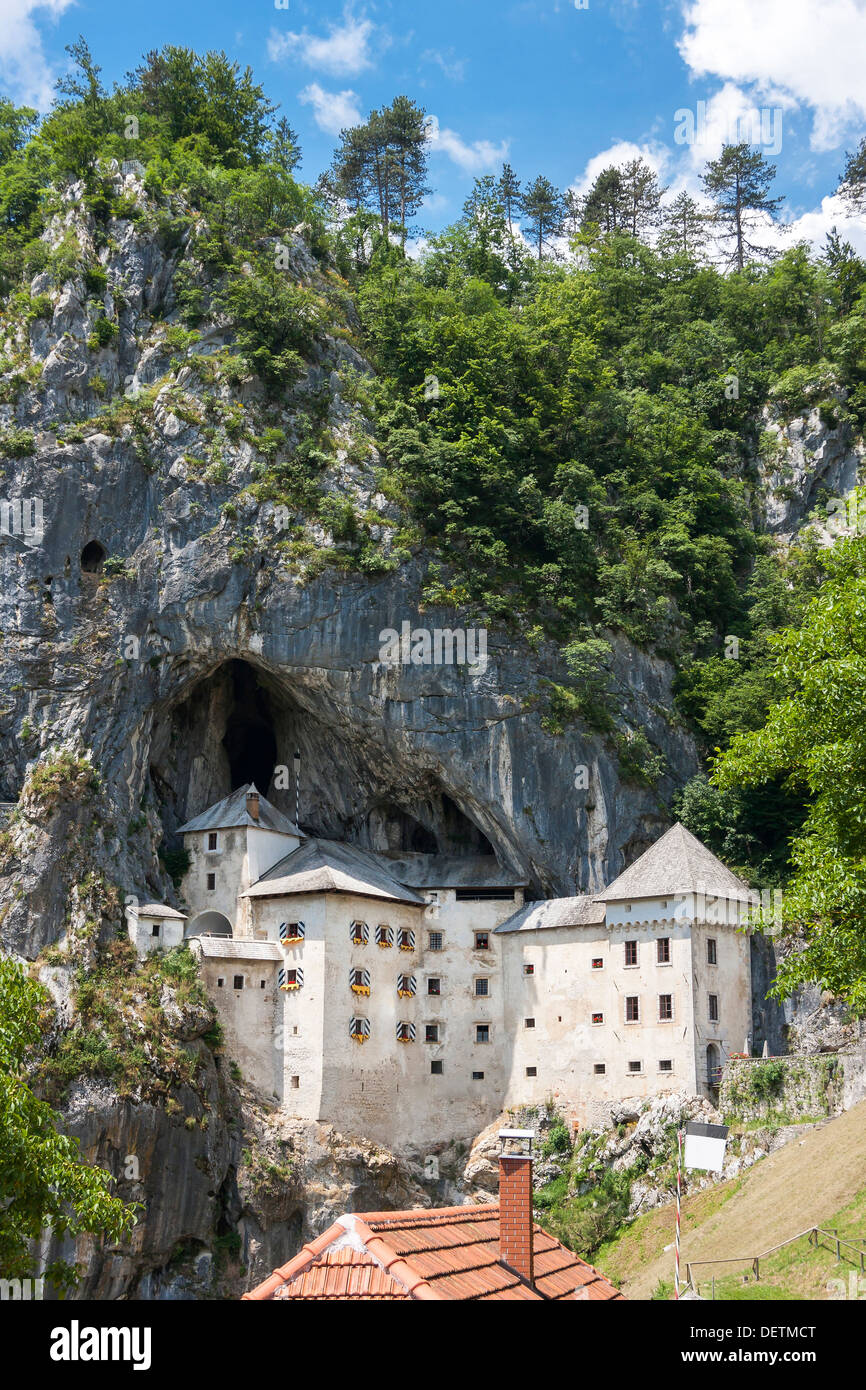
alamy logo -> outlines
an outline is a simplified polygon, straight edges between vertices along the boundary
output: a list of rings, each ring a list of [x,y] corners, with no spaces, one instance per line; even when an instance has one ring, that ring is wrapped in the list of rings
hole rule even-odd
[[[393,628],[383,629],[379,635],[379,661],[386,665],[466,665],[474,672],[485,672],[487,667],[487,631],[483,628],[430,629],[412,628],[411,623],[404,621],[399,632]]]
[[[0,534],[21,537],[28,544],[35,544],[41,541],[44,535],[44,521],[43,502],[41,498],[0,500]]]
[[[147,1327],[81,1327],[77,1320],[72,1320],[70,1327],[55,1327],[51,1333],[50,1359],[57,1362],[84,1361],[132,1361],[134,1370],[148,1370],[151,1365],[151,1329]]]
[[[744,144],[764,146],[770,154],[780,154],[782,147],[783,115],[782,108],[750,108],[729,120],[725,133],[724,144]],[[674,114],[675,125],[674,142],[681,145],[704,145],[715,139],[716,130],[708,132],[713,123],[707,116],[707,101],[700,100],[696,104],[696,111],[680,107]]]
[[[44,1296],[44,1279],[8,1279],[0,1278],[0,1301],[41,1301]]]

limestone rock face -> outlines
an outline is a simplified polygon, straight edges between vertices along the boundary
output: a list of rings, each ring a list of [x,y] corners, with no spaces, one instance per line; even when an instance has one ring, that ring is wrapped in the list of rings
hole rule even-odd
[[[830,498],[845,499],[858,482],[864,458],[863,441],[855,440],[848,423],[824,419],[817,407],[791,419],[784,419],[773,406],[764,409],[765,448],[761,471],[761,505],[769,530],[785,541],[793,537],[819,503],[819,494],[824,491]],[[832,539],[836,522],[831,513],[826,539]]]

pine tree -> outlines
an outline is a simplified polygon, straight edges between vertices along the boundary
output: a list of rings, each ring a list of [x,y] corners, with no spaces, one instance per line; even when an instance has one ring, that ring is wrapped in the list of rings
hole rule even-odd
[[[698,260],[708,238],[708,215],[700,209],[697,202],[683,190],[663,212],[664,224],[659,241],[659,249],[670,254],[681,254],[690,261]]]
[[[708,163],[702,179],[704,187],[716,205],[715,222],[720,227],[719,240],[734,242],[730,260],[738,271],[742,270],[749,255],[760,256],[768,254],[769,249],[750,241],[748,235],[758,216],[765,214],[775,223],[783,199],[768,196],[776,171],[775,165],[769,165],[759,151],[751,149],[747,142],[724,147],[719,158]]]
[[[625,163],[620,172],[621,192],[622,224],[635,238],[639,238],[658,226],[661,219],[661,199],[666,189],[660,186],[657,174],[641,157]]]
[[[866,210],[866,137],[863,137],[855,153],[846,153],[846,165],[837,191],[841,194],[852,210],[859,213]]]
[[[538,260],[542,257],[544,242],[550,237],[558,234],[562,231],[564,216],[564,201],[560,191],[544,176],[540,175],[526,188],[523,198],[523,210],[527,219],[528,228],[536,244]]]
[[[426,185],[428,153],[426,112],[406,97],[399,96],[386,108],[372,111],[364,124],[341,132],[341,144],[335,154],[329,176],[324,185],[357,211],[364,205],[378,210],[382,235],[386,238],[394,220],[398,222],[404,245],[409,224],[429,191]]]
[[[623,221],[624,205],[623,183],[620,170],[613,165],[600,172],[583,201],[582,222],[583,228],[593,224],[597,225],[603,233],[608,234],[620,230]]]
[[[284,173],[290,174],[301,160],[301,154],[298,135],[292,128],[286,118],[282,117],[278,122],[272,134],[269,153],[270,161],[282,169]]]
[[[522,209],[521,185],[509,163],[503,163],[502,172],[497,185],[498,194],[503,206],[508,226],[509,234],[513,236],[513,219]]]
[[[570,241],[577,236],[581,229],[583,218],[583,201],[573,188],[568,188],[565,193],[564,198],[563,229],[565,234]]]

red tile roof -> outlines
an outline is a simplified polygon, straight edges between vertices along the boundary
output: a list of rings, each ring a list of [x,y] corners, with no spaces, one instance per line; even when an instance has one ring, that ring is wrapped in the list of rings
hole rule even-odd
[[[292,1299],[341,1300],[521,1300],[530,1301],[582,1299],[597,1301],[623,1300],[618,1290],[600,1273],[535,1224],[533,1240],[535,1281],[532,1287],[499,1261],[499,1205],[373,1213],[345,1216],[256,1288],[244,1295],[245,1300]]]

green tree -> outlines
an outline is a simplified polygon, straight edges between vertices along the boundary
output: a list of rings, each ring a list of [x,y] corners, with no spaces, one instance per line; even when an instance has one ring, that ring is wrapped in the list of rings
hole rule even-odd
[[[527,186],[523,195],[523,210],[526,216],[528,229],[536,245],[537,257],[541,261],[545,241],[561,232],[564,218],[564,205],[561,193],[545,176],[540,175]]]
[[[56,1237],[90,1234],[114,1241],[121,1239],[134,1223],[134,1208],[111,1195],[112,1175],[80,1160],[78,1141],[58,1132],[59,1116],[33,1093],[27,1081],[27,1066],[41,1040],[40,1014],[46,1003],[46,992],[27,977],[21,965],[0,956],[0,1275],[6,1279],[33,1277],[36,1265],[31,1244],[49,1227]],[[66,1262],[57,1262],[44,1271],[46,1279],[60,1288],[75,1284],[75,1272]]]
[[[503,207],[508,227],[509,235],[513,235],[513,220],[520,212],[522,208],[521,185],[510,164],[506,162],[502,166],[501,174],[497,184],[497,191]]]
[[[751,149],[747,142],[725,145],[718,159],[709,162],[702,177],[703,187],[715,204],[715,222],[719,229],[719,240],[732,242],[731,262],[738,271],[742,271],[748,257],[767,255],[767,248],[749,240],[750,232],[756,221],[768,216],[772,222],[778,221],[778,211],[783,201],[782,197],[771,197],[769,191],[776,174],[776,166],[768,163],[759,151]]]
[[[660,247],[665,253],[682,255],[685,259],[693,261],[699,260],[708,240],[708,218],[691,196],[683,190],[664,211]]]
[[[855,152],[846,154],[846,164],[837,190],[855,213],[862,213],[866,207],[866,136],[860,140]]]

